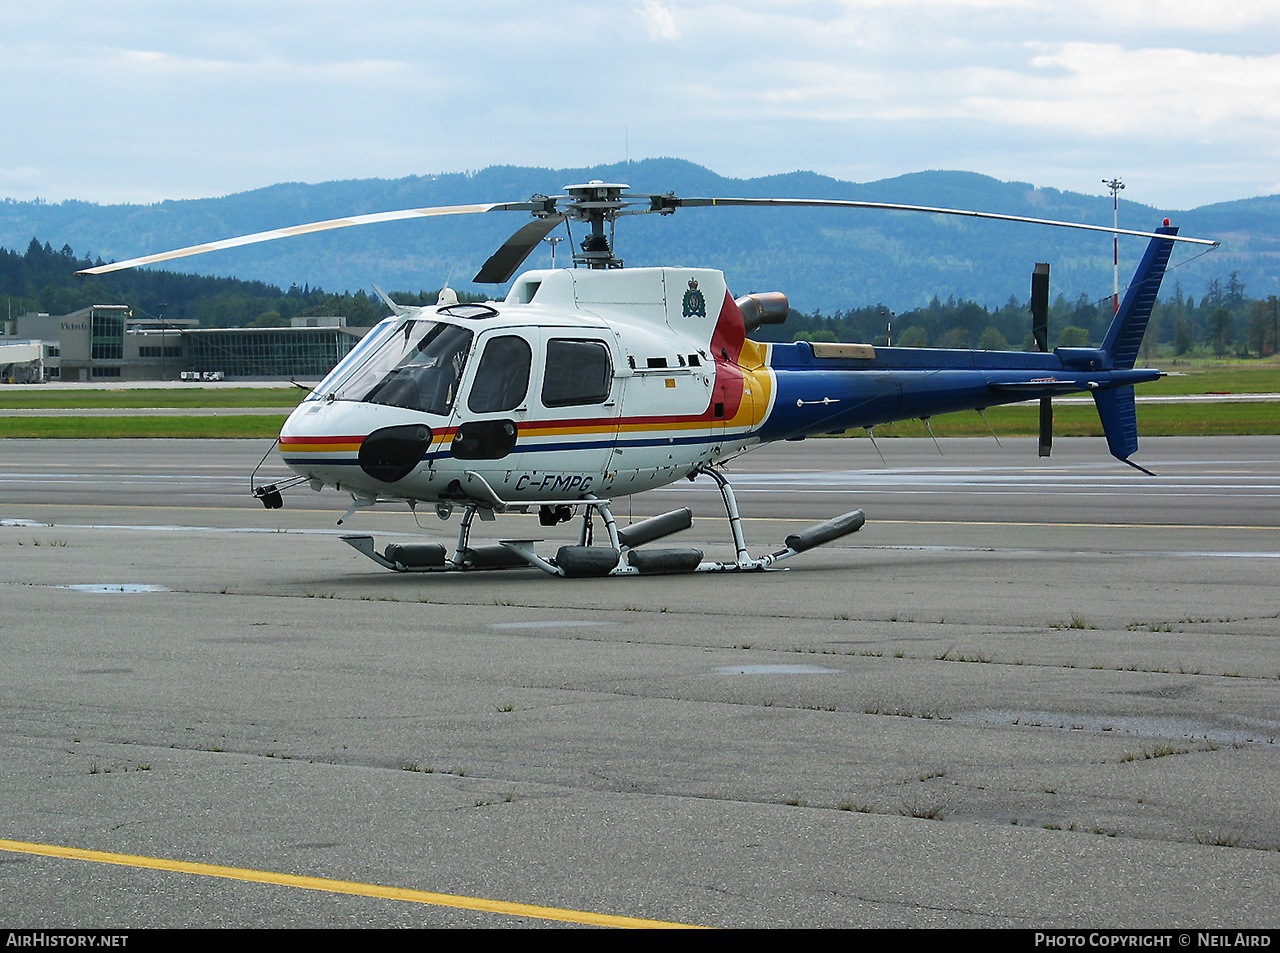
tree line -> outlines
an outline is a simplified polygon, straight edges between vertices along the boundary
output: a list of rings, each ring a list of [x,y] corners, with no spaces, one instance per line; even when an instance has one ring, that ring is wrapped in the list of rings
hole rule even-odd
[[[386,304],[362,291],[329,293],[318,287],[292,285],[287,291],[263,282],[137,269],[77,280],[74,272],[104,263],[78,257],[67,244],[58,250],[33,238],[24,254],[0,248],[0,289],[11,315],[33,310],[63,315],[94,304],[120,303],[132,307],[136,316],[198,319],[203,328],[288,326],[294,317],[342,316],[350,326],[369,327],[387,315]],[[995,310],[969,300],[936,297],[925,307],[896,314],[884,305],[864,306],[825,314],[792,312],[784,325],[764,326],[752,336],[765,341],[851,341],[894,346],[1033,350],[1028,302],[1013,297]],[[1143,348],[1143,358],[1197,352],[1219,356],[1264,357],[1276,354],[1280,304],[1276,297],[1249,299],[1237,271],[1225,280],[1211,279],[1198,301],[1175,281],[1172,294],[1156,304]],[[1112,316],[1112,297],[1093,300],[1084,295],[1070,301],[1059,294],[1050,307],[1050,346],[1081,346],[1101,342]],[[434,303],[437,290],[393,291],[393,299],[406,306]],[[487,299],[461,292],[462,301]]]
[[[1001,307],[992,309],[972,301],[934,298],[927,307],[895,314],[883,304],[838,311],[830,315],[791,313],[784,325],[763,327],[753,336],[770,341],[854,342],[911,347],[976,348],[995,350],[1034,350],[1029,303],[1012,297]],[[1280,302],[1274,294],[1263,299],[1249,299],[1236,271],[1225,282],[1212,278],[1198,301],[1175,282],[1172,294],[1155,305],[1142,348],[1143,358],[1196,353],[1216,356],[1267,357],[1277,353],[1277,331],[1280,326]],[[1111,295],[1094,301],[1084,294],[1072,301],[1060,295],[1050,303],[1050,346],[1084,346],[1101,343],[1115,311]]]

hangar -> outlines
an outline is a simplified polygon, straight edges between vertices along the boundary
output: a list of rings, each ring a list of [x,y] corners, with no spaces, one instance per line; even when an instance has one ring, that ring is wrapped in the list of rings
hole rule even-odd
[[[336,365],[369,329],[347,327],[344,317],[296,317],[289,328],[201,329],[196,320],[135,318],[127,305],[99,304],[64,315],[31,312],[5,320],[0,346],[24,344],[42,349],[38,373],[23,366],[22,377],[11,375],[6,379],[39,381],[178,380],[183,372],[222,374],[225,379],[320,378]],[[30,356],[24,351],[20,361],[29,362]]]

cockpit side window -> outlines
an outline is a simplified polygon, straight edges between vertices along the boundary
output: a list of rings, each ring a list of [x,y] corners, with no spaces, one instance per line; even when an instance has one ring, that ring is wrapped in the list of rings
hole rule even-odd
[[[514,335],[504,335],[490,339],[485,346],[467,402],[468,409],[475,414],[512,411],[524,401],[527,393],[532,359],[531,349],[525,338]]]
[[[609,396],[612,377],[612,365],[608,349],[601,341],[553,339],[548,342],[546,368],[542,390],[542,404],[547,407],[554,407],[603,403]]]
[[[395,318],[388,318],[378,324],[355,345],[304,400],[315,401],[327,399],[335,395],[343,386],[341,382],[357,373],[357,369],[379,350],[389,336],[394,334],[398,323]]]
[[[335,394],[336,399],[354,400],[406,408],[444,416],[449,414],[455,401],[473,336],[469,330],[445,323],[410,319],[384,343],[370,361]]]

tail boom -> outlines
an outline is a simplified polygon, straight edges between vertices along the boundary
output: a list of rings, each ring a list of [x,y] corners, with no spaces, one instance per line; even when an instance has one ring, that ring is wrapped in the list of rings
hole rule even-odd
[[[1100,348],[1060,348],[1048,353],[810,344],[806,342],[768,345],[766,365],[775,382],[776,401],[756,435],[762,440],[791,439],[958,411],[1039,399],[1070,393],[1092,393],[1111,453],[1125,463],[1138,446],[1134,384],[1157,380],[1161,372],[1134,367],[1178,229],[1166,224],[1156,231]]]

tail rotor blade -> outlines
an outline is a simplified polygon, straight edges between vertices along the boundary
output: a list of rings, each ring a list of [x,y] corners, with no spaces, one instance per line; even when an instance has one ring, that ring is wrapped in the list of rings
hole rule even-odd
[[[1031,286],[1030,308],[1032,315],[1032,332],[1037,352],[1048,353],[1048,326],[1050,265],[1046,263],[1037,263],[1033,271]],[[1045,397],[1040,402],[1038,456],[1043,458],[1051,456],[1053,419],[1051,398]]]
[[[1046,263],[1037,263],[1033,271],[1031,287],[1030,309],[1032,316],[1032,333],[1037,351],[1044,353],[1048,351],[1048,326],[1050,265]]]
[[[1038,456],[1043,458],[1051,456],[1053,422],[1052,400],[1048,397],[1043,397],[1040,402]]]

